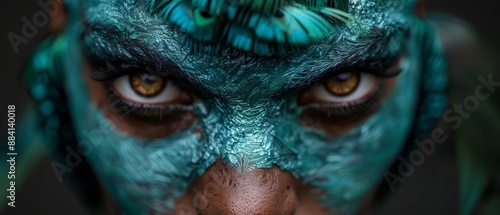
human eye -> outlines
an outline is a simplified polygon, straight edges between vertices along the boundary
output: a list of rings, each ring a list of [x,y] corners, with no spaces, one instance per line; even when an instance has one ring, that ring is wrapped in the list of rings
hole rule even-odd
[[[399,56],[393,59],[384,59],[362,63],[355,66],[336,71],[317,82],[303,92],[299,98],[299,104],[305,108],[307,113],[313,117],[328,118],[345,119],[349,120],[366,116],[375,111],[383,98],[390,90],[390,80],[397,76],[402,70],[402,65],[405,59]]]
[[[150,106],[173,103],[174,102],[178,102],[181,98],[183,94],[182,90],[171,82],[172,81],[162,77],[155,75],[144,73],[135,73],[128,75],[124,75],[112,81],[111,85],[112,89],[122,100],[139,105]]]
[[[168,71],[158,72],[147,66],[126,64],[112,64],[108,63],[105,70],[98,66],[96,70],[91,76],[92,78],[103,83],[105,87],[110,108],[115,113],[120,114],[121,118],[160,123],[170,118],[168,116],[176,113],[190,111],[192,111],[193,95],[176,84],[175,79],[168,77]],[[161,76],[157,73],[166,74]]]

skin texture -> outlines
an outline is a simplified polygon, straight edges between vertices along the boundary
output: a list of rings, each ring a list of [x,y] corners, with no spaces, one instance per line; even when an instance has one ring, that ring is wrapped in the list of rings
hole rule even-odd
[[[269,169],[259,169],[246,173],[241,169],[229,167],[219,160],[215,164],[206,170],[204,174],[193,182],[186,193],[176,201],[175,210],[168,214],[293,214],[331,214],[316,200],[320,195],[315,195],[315,188],[306,185],[288,172],[282,171],[276,166]],[[125,118],[115,111],[109,108],[104,86],[98,82],[91,79],[89,75],[85,75],[94,103],[105,112],[106,116],[121,130],[131,135],[153,138],[168,136],[184,129],[195,121],[189,113],[178,113],[185,118],[176,118],[168,119],[166,124],[148,123],[139,124],[143,122]],[[324,120],[310,122],[305,119],[302,124],[306,127],[311,127],[324,130],[331,138],[352,129],[367,117],[346,120],[341,123],[328,123]],[[392,93],[396,79],[390,78],[382,94],[382,100]],[[109,204],[108,209],[111,214],[119,214],[119,209],[115,205]],[[86,74],[90,73],[90,65],[86,64]],[[364,204],[366,208],[369,201]],[[357,214],[364,214],[363,211]]]
[[[425,25],[412,14],[412,2],[386,2],[358,1],[348,12],[363,26],[341,25],[325,38],[302,48],[295,53],[284,56],[259,56],[225,48],[219,56],[196,53],[183,45],[183,40],[187,35],[161,16],[151,12],[142,2],[131,7],[131,1],[110,2],[94,0],[81,4],[77,1],[68,1],[67,7],[69,11],[65,30],[40,51],[40,59],[53,56],[60,65],[55,75],[61,78],[74,124],[75,133],[80,145],[93,149],[86,157],[112,203],[110,208],[124,214],[311,214],[357,214],[367,200],[409,135],[417,108],[421,78],[425,69],[439,77],[440,67],[425,68],[422,42],[428,34]],[[401,74],[393,79],[377,75],[380,85],[376,102],[368,107],[360,107],[355,116],[320,116],[326,111],[318,106],[301,105],[298,101],[319,83],[339,73],[359,69],[361,65],[397,58],[402,55]],[[109,89],[116,77],[109,80],[97,80],[95,73],[102,73],[103,62],[113,62],[108,72],[113,72],[123,64],[138,65],[136,72],[154,73],[172,80],[187,95],[180,95],[180,104],[162,113],[161,117],[138,118],[123,112],[128,106],[113,106],[113,91]],[[338,109],[328,109],[334,113],[342,111]]]
[[[233,201],[232,204],[222,204],[220,203],[213,207],[207,208],[199,208],[195,205],[193,204],[194,209],[199,210],[196,212],[201,213],[212,213],[209,211],[216,210],[222,210],[217,212],[216,213],[225,211],[229,213],[226,214],[240,214],[242,209],[243,210],[247,213],[251,213],[253,212],[255,207],[263,208],[262,210],[278,209],[272,206],[273,202],[271,201],[259,202],[247,205],[248,206],[243,207],[240,205],[240,201]],[[258,174],[260,170],[255,169],[250,166],[255,165],[257,164],[248,163],[250,164],[241,163],[235,160],[232,160],[233,164],[228,163],[228,161],[231,162],[232,157],[226,157],[227,160],[224,162],[226,166],[226,168],[236,168],[233,166],[240,166],[241,171],[240,175],[244,175],[246,177],[250,177],[250,180],[246,181],[243,183],[244,185],[238,189],[247,190],[249,189],[254,190],[263,190],[262,187],[263,186],[265,187],[261,181],[262,180],[252,180],[252,175],[254,175],[254,177],[264,177],[261,174],[265,173],[267,171],[263,171],[259,174]],[[288,207],[292,207],[292,209],[288,208],[279,209],[279,211],[284,211],[290,213],[294,212],[293,206],[294,208],[293,204],[284,204],[281,206]],[[194,131],[198,129],[200,130],[203,128],[196,128],[195,126],[195,128],[188,130],[194,136],[192,137],[197,139],[195,140],[199,140],[203,141],[203,139],[199,137],[195,137],[198,136]],[[279,194],[280,190],[278,189],[279,190],[265,189],[268,190],[272,190],[269,195],[272,196],[267,198],[271,198],[277,196],[283,196]],[[298,197],[298,198],[303,199],[313,199],[307,196],[311,196],[310,191],[308,192],[303,192],[303,195]],[[259,165],[270,165],[268,164],[264,164],[268,162],[264,160],[260,160],[263,158],[257,158],[256,156],[255,161],[264,161],[266,162]],[[262,213],[255,213],[258,214],[264,214],[275,213],[272,211],[262,211]],[[205,173],[201,175],[202,179],[206,174],[210,175],[212,171],[208,170],[208,173],[206,170]],[[319,204],[316,201],[316,210],[322,210]],[[206,131],[206,127],[205,130],[204,134],[217,133],[217,132]],[[116,121],[115,122],[114,124],[118,127],[122,125],[122,124]],[[240,212],[236,213],[230,213],[231,210],[240,210]],[[260,195],[263,199],[266,195],[262,193],[259,193],[255,195]],[[237,198],[241,198],[236,194],[232,194],[232,197]],[[100,127],[98,126],[88,125],[84,127]],[[178,150],[174,149],[169,149],[170,152],[174,152]],[[232,120],[229,117],[227,123],[231,123]],[[299,166],[293,165],[289,167],[295,168]],[[228,177],[224,175],[226,174],[220,174],[218,175],[223,175],[219,177]],[[217,116],[225,115],[226,114],[221,114],[217,113]],[[179,209],[174,206],[174,210],[182,210],[180,209]],[[245,153],[248,152],[247,149],[241,152]],[[282,163],[282,168],[286,168],[286,163],[284,166]],[[222,104],[217,104],[218,103],[214,104],[217,106],[220,105],[224,105]],[[184,142],[181,140],[179,141],[172,141],[175,142]],[[113,149],[111,150],[105,150],[108,151],[113,151],[117,149]],[[298,179],[296,180],[301,180],[300,177],[295,177]],[[110,131],[110,133],[114,133],[117,131]],[[95,140],[91,140],[91,142],[98,142]],[[226,190],[223,188],[219,188],[223,191]],[[335,143],[331,143],[331,145],[335,145]],[[359,205],[359,203],[361,200],[357,200]],[[411,102],[410,103],[406,103],[407,105],[411,104]],[[113,119],[112,115],[111,117],[107,117]],[[219,201],[226,201],[223,199]],[[150,167],[150,164],[146,165]],[[255,174],[254,171],[258,171]],[[221,185],[219,186],[223,187],[225,186]],[[88,135],[90,136],[88,137],[92,136],[94,135]],[[234,209],[235,207],[239,209]],[[95,114],[91,114],[89,115],[93,115]],[[286,124],[288,123],[284,123],[282,124]],[[162,166],[164,165],[160,165],[158,166]],[[283,186],[285,185],[281,185],[279,186]],[[285,202],[288,200],[284,200]],[[305,204],[301,204],[299,205],[303,205]],[[250,188],[246,187],[249,186]],[[251,156],[250,159],[252,159]],[[325,214],[327,214],[326,211]],[[287,136],[289,135],[284,135]],[[299,141],[302,142],[304,141]],[[167,157],[169,156],[164,156]],[[108,169],[110,168],[105,168]],[[181,198],[183,197],[178,197]],[[256,198],[258,197],[253,197]],[[327,200],[330,201],[332,200]]]

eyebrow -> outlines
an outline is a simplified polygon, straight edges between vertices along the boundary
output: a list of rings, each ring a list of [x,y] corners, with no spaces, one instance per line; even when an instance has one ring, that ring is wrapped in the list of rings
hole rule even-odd
[[[92,50],[87,55],[98,60],[107,60],[114,63],[133,64],[140,65],[145,67],[154,65],[156,67],[146,70],[151,74],[171,78],[178,84],[196,92],[208,95],[214,94],[211,90],[181,69],[178,65],[166,56],[161,55],[150,49],[139,39],[131,39],[123,37],[123,32],[116,27],[97,23],[84,25],[86,32],[81,36],[85,39],[90,39],[93,45],[96,42],[103,42],[108,49],[102,47],[98,45],[94,45],[95,47],[86,46],[86,51]],[[353,40],[345,39],[344,42],[348,45],[341,45],[329,50],[325,50],[325,53],[334,52],[341,61],[336,64],[323,66],[320,72],[302,71],[303,77],[294,79],[292,83],[288,83],[276,92],[269,95],[272,97],[282,97],[307,87],[325,78],[333,75],[339,72],[354,68],[356,64],[377,60],[385,60],[394,57],[387,53],[387,44],[398,30],[386,31],[388,30],[377,28],[370,28],[360,40]],[[104,71],[101,75],[112,77],[116,77],[127,74],[127,72],[119,69],[114,71]],[[333,36],[318,45],[332,43],[338,35],[332,35]],[[239,52],[235,57],[244,56],[244,52]],[[263,62],[267,57],[259,57]],[[96,48],[104,50],[93,50]],[[307,55],[303,58],[307,59]],[[294,56],[286,56],[292,58]]]
[[[168,77],[174,81],[179,85],[187,87],[192,90],[207,93],[202,84],[193,79],[188,77],[184,71],[174,62],[167,57],[161,55],[150,49],[139,39],[131,39],[123,37],[123,31],[119,30],[116,26],[110,26],[98,23],[92,24],[84,23],[85,32],[82,32],[82,37],[85,42],[84,49],[85,55],[97,69],[91,72],[91,76],[94,80],[105,81],[124,75],[130,74],[133,69],[141,69],[150,74],[164,77]],[[133,68],[123,68],[120,64],[127,64]],[[104,46],[97,45],[94,43],[100,43]],[[88,45],[89,43],[95,45]]]
[[[363,71],[369,73],[382,77],[391,77],[400,73],[389,73],[384,70],[405,51],[404,44],[395,50],[388,50],[388,43],[398,35],[395,34],[400,33],[405,34],[407,31],[400,29],[395,29],[391,31],[387,31],[379,28],[372,28],[368,30],[365,38],[361,41],[350,41],[353,43],[349,46],[338,46],[336,50],[329,50],[341,55],[343,56],[337,56],[342,60],[336,64],[329,65],[319,72],[312,75],[306,75],[299,80],[288,84],[283,87],[274,94],[272,96],[276,98],[284,96],[308,87],[324,79],[332,76],[341,72],[365,70]],[[362,65],[364,64],[377,63],[377,61],[381,61],[380,63],[389,65],[384,65],[380,68],[370,68],[369,65]],[[308,72],[302,72],[305,74]]]

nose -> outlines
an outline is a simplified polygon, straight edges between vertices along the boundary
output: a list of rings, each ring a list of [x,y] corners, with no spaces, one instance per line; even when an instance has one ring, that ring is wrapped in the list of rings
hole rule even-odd
[[[277,167],[273,167],[268,169],[257,169],[247,172],[237,168],[229,167],[218,160],[214,165],[207,170],[193,185],[193,206],[197,214],[206,215],[294,215],[298,205],[297,197],[295,191],[295,179],[291,174],[283,171]]]

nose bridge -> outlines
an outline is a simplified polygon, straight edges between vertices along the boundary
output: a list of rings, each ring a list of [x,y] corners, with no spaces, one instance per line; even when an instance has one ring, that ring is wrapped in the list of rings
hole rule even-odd
[[[233,166],[239,166],[244,171],[249,171],[255,168],[270,168],[273,164],[273,142],[275,134],[275,127],[272,122],[273,112],[272,104],[268,102],[251,104],[247,103],[229,104],[218,104],[216,115],[221,118],[217,125],[211,126],[217,129],[207,132],[215,132],[214,138],[210,140],[211,144],[215,144],[219,149],[222,160]]]

